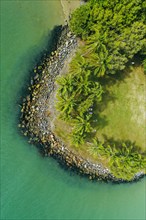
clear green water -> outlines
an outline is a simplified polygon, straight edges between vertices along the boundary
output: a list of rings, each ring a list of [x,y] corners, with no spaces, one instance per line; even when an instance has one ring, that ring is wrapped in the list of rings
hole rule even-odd
[[[30,68],[33,64],[37,54],[46,46],[48,30],[51,30],[55,24],[59,24],[63,19],[60,2],[58,0],[40,1],[1,1],[1,42],[2,46],[1,51],[1,136],[2,139],[1,144],[1,219],[16,219],[20,220],[29,219],[118,219],[145,219],[145,208],[146,178],[135,184],[116,185],[101,183],[93,183],[84,178],[71,174],[60,168],[56,161],[50,158],[43,159],[34,147],[28,144],[24,137],[20,136],[17,128],[17,124],[19,108],[17,101],[21,94],[20,92],[25,83]]]

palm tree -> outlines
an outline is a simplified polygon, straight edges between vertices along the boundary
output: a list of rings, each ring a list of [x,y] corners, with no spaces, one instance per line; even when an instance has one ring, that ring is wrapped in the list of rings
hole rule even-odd
[[[92,95],[95,95],[93,96],[97,99],[95,100],[101,101],[102,97],[103,90],[101,85],[97,82],[93,82],[93,85],[90,92]]]
[[[79,104],[77,110],[79,114],[79,115],[83,117],[83,115],[89,111],[89,108],[93,105],[94,101],[94,95],[89,95],[88,97]]]
[[[61,114],[60,113],[60,117],[66,120],[70,119],[72,113],[73,113],[75,105],[76,105],[75,101],[73,96],[69,97],[62,97],[58,96],[58,101],[56,106],[58,110],[59,110]]]
[[[106,37],[104,34],[101,38],[101,34],[96,30],[94,35],[92,35],[87,39],[86,44],[82,51],[83,52],[82,56],[84,56],[90,68],[94,69],[94,74],[100,77],[104,75],[105,75],[106,69],[106,65],[107,65],[106,61],[108,56],[108,51],[104,43],[105,40],[106,42]]]
[[[85,56],[94,52],[98,52],[97,51],[101,45],[101,41],[98,39],[100,39],[100,35],[99,31],[96,31],[95,34],[94,34],[89,37],[88,38],[86,42],[85,48],[83,49],[85,49],[85,53],[83,55]]]
[[[90,67],[93,68],[94,72],[94,75],[97,75],[99,77],[104,76],[106,71],[107,63],[108,52],[105,46],[106,45],[101,45],[99,49],[98,48],[98,52],[94,53],[96,52],[91,53],[89,57],[87,57],[88,62]]]
[[[91,117],[90,115],[87,115],[83,117],[82,116],[78,116],[73,120],[72,120],[74,123],[74,129],[72,135],[72,140],[73,144],[78,145],[84,143],[85,137],[86,139],[87,133],[88,133],[92,131],[92,129],[91,125],[89,121]]]
[[[83,70],[86,70],[87,65],[86,62],[85,58],[78,52],[78,54],[77,52],[74,58],[73,58],[70,64],[70,68],[69,72],[72,74],[77,75],[81,73],[82,73]]]
[[[80,132],[79,133],[83,135],[84,134],[88,133],[92,131],[92,127],[89,121],[91,117],[90,115],[84,115],[86,116],[81,115],[83,116],[77,116],[75,120],[74,118],[75,125],[74,132],[76,133]]]
[[[92,139],[93,143],[92,148],[93,146],[94,152],[96,148],[96,152],[98,156],[105,156],[106,155],[105,148],[104,144],[97,139]]]
[[[77,76],[77,93],[82,94],[86,96],[90,93],[90,92],[91,80],[90,82],[89,78],[91,74],[91,71],[89,70],[83,70],[82,73]]]
[[[61,77],[57,80],[57,82],[59,85],[58,94],[59,94],[63,97],[65,96],[63,95],[70,94],[74,91],[74,90],[75,85],[74,78],[71,74],[67,74],[69,75]]]
[[[78,147],[79,145],[84,143],[85,136],[79,133],[73,133],[71,137],[72,143],[76,146]]]

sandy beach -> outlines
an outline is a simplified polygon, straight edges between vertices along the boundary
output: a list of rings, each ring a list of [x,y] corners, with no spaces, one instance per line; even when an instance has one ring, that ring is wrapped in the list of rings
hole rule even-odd
[[[63,10],[65,18],[65,20],[68,20],[69,19],[69,15],[78,7],[81,5],[81,0],[60,0],[61,2],[61,3]]]

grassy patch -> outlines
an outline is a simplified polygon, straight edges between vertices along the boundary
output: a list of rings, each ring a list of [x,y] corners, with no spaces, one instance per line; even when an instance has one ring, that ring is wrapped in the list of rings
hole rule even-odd
[[[99,127],[98,124],[98,117],[97,120],[97,124],[96,128],[97,130],[96,135],[100,140],[104,140],[106,138],[104,137],[122,140],[129,140],[136,143],[140,147],[144,150],[145,146],[145,109],[146,101],[145,103],[146,82],[145,76],[141,67],[135,67],[129,74],[123,73],[123,79],[115,81],[112,86],[106,86],[107,91],[104,95],[103,101],[102,101],[101,105],[97,107],[96,113],[100,115],[99,122]]]
[[[96,155],[91,155],[89,151],[89,149],[91,145],[90,140],[86,142],[78,147],[74,147],[76,146],[72,145],[71,136],[71,132],[73,128],[72,125],[67,122],[65,122],[61,119],[59,119],[57,118],[54,123],[55,125],[54,133],[60,138],[62,139],[62,140],[68,147],[70,149],[74,152],[78,154],[80,156],[84,158],[88,158],[90,160],[94,162],[100,162],[104,165],[107,166],[107,159],[103,157],[100,157],[95,154]]]
[[[106,82],[102,82],[103,85],[106,91],[104,95],[102,102],[96,106],[95,105],[94,114],[95,112],[93,125],[94,127],[94,132],[88,137],[86,142],[77,148],[72,145],[70,134],[71,134],[74,125],[57,118],[54,123],[55,127],[54,132],[57,136],[61,138],[66,145],[74,151],[83,157],[87,158],[95,162],[101,162],[103,165],[108,166],[108,161],[106,157],[101,157],[98,155],[90,155],[89,149],[91,145],[90,140],[97,137],[101,141],[105,141],[106,139],[123,141],[123,142],[128,140],[135,143],[138,146],[144,151],[145,145],[145,125],[144,121],[145,117],[145,101],[144,97],[145,93],[145,76],[142,67],[136,67],[127,73],[126,71],[119,77],[114,75],[113,77]]]

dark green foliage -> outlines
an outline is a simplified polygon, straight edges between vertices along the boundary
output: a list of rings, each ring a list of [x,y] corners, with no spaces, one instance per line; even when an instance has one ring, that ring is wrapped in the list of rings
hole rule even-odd
[[[72,17],[70,22],[70,26],[74,33],[80,36],[84,39],[93,34],[94,34],[95,30],[97,30],[102,34],[105,32],[110,32],[110,30],[114,30],[114,32],[119,34],[124,28],[130,26],[136,21],[141,21],[145,23],[146,21],[146,5],[145,1],[141,0],[136,0],[138,1],[133,0],[129,1],[130,0],[113,0],[115,1],[107,0],[102,1],[100,0],[90,0],[84,5],[83,5],[74,12],[73,11]]]
[[[74,125],[75,123],[72,135],[72,143],[77,146],[80,144],[83,144],[84,142],[85,137],[86,139],[86,135],[92,131],[92,127],[90,122],[91,116],[92,115],[87,114],[86,115],[78,116],[74,119]]]
[[[87,5],[82,6],[79,8],[77,8],[73,15],[71,20],[70,23],[71,26],[75,33],[76,34],[83,37],[84,36],[88,36],[89,32],[90,32],[90,28],[88,28],[89,14],[90,9],[90,5],[89,4],[85,4]],[[75,27],[79,27],[76,29],[75,31]],[[81,19],[82,17],[82,21]]]
[[[74,118],[79,115],[83,115],[84,113],[88,113],[88,110],[91,105],[93,105],[94,101],[100,101],[102,93],[103,93],[101,85],[97,82],[90,80],[90,70],[85,71],[87,72],[84,71],[79,74],[71,74],[71,73],[58,79],[57,83],[58,81],[59,86],[57,98],[58,98],[57,108],[64,114],[62,115],[66,115],[66,119],[73,118]]]
[[[70,22],[70,26],[73,31],[84,40],[86,45],[83,49],[85,56],[86,63],[94,69],[95,73],[98,77],[104,76],[106,74],[114,74],[118,71],[124,69],[127,62],[136,54],[144,48],[146,49],[146,7],[146,3],[142,0],[134,1],[136,0],[114,0],[116,1],[106,0],[103,1],[99,0],[90,0],[86,4],[82,6],[73,13]]]
[[[89,153],[94,156],[102,156],[106,157],[109,161],[109,165],[110,169],[111,170],[115,177],[120,178],[127,180],[131,180],[133,179],[135,174],[146,168],[146,160],[145,155],[146,153],[141,153],[138,147],[131,143],[127,144],[127,143],[116,144],[118,143],[108,144],[100,143],[99,141],[94,139],[93,141],[93,145],[89,148]]]

